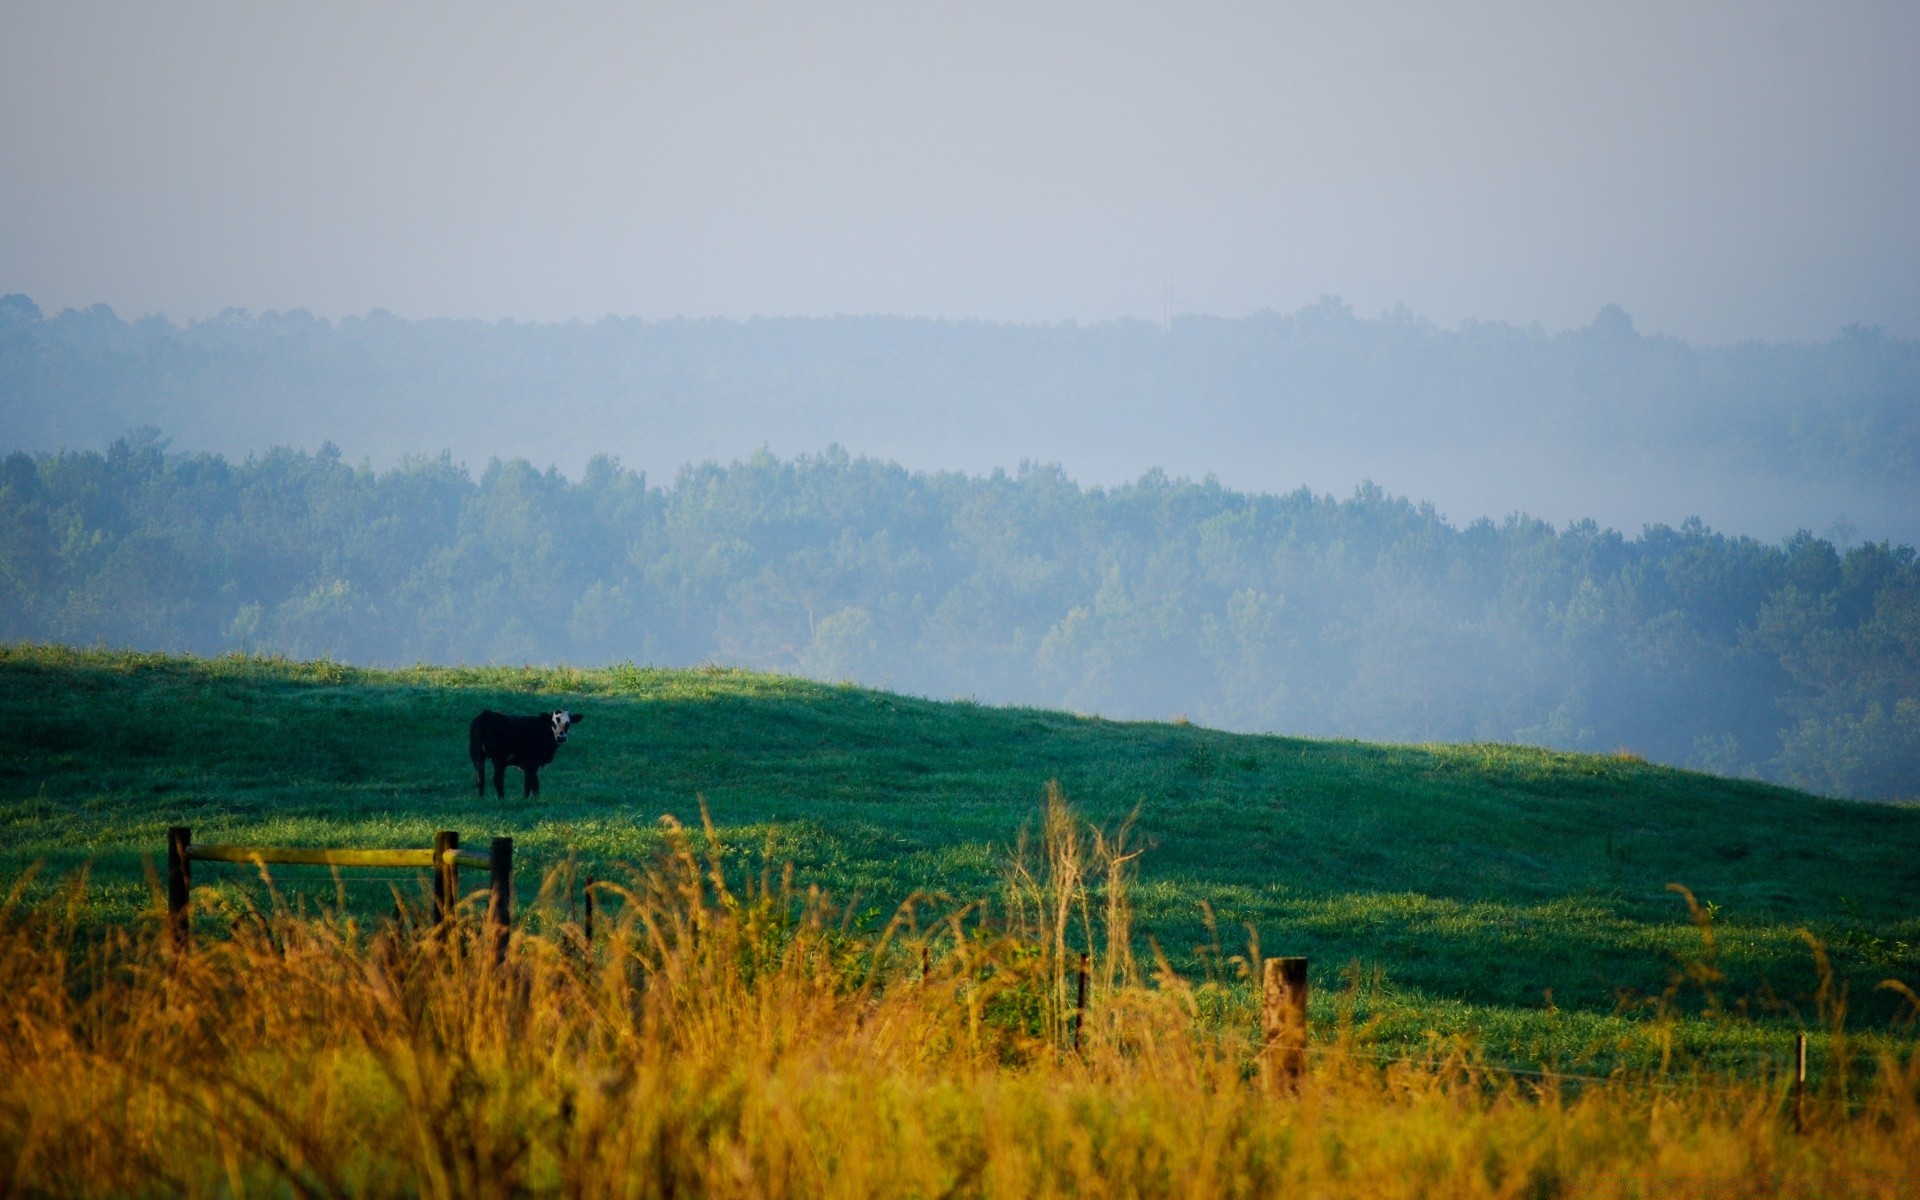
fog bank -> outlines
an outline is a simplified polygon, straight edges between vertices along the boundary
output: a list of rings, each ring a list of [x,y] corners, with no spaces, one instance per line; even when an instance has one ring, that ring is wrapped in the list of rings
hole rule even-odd
[[[1716,528],[1773,540],[1801,528],[1856,539],[1920,542],[1920,344],[1853,327],[1828,341],[1705,347],[1639,333],[1626,313],[1609,307],[1583,328],[1557,334],[1492,322],[1444,328],[1403,310],[1368,319],[1332,299],[1286,315],[1042,325],[868,317],[534,324],[401,319],[382,313],[332,322],[301,313],[239,314],[180,325],[156,317],[127,321],[102,308],[47,315],[18,295],[0,303],[0,449],[95,448],[140,425],[164,429],[176,447],[242,457],[279,445],[316,449],[327,441],[378,466],[444,450],[478,470],[491,458],[519,456],[575,474],[597,453],[665,479],[688,463],[813,452],[833,444],[921,469],[982,471],[1050,461],[1085,483],[1120,483],[1154,469],[1256,491],[1348,492],[1367,479],[1433,505],[1455,522],[1522,512],[1560,524],[1588,517],[1624,530],[1697,516]]]

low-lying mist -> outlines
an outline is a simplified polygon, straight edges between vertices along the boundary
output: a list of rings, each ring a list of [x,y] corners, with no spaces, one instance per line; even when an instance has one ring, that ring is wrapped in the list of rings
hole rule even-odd
[[[689,462],[743,458],[763,447],[785,457],[835,444],[916,469],[981,471],[1052,462],[1083,483],[1118,485],[1156,469],[1256,492],[1348,492],[1367,479],[1431,503],[1456,524],[1521,512],[1559,523],[1588,518],[1622,530],[1698,516],[1714,528],[1774,541],[1803,528],[1853,539],[1920,542],[1920,346],[1855,327],[1824,343],[1703,347],[1640,333],[1618,308],[1563,334],[1488,322],[1443,329],[1403,311],[1365,320],[1332,299],[1293,314],[1036,326],[878,317],[531,324],[402,319],[383,313],[331,323],[303,313],[230,314],[181,326],[156,316],[128,322],[101,307],[46,316],[22,295],[0,300],[0,449],[93,448],[142,425],[165,429],[178,446],[239,457],[284,444],[316,451],[326,441],[384,468],[409,452],[447,452],[476,469],[498,455],[577,473],[602,452],[662,478]]]
[[[495,460],[477,478],[443,454],[382,469],[347,464],[337,450],[268,452],[242,460],[173,452],[151,431],[97,451],[8,455],[0,470],[0,638],[214,653],[242,651],[376,663],[731,663],[946,697],[1055,706],[1119,717],[1184,718],[1234,729],[1411,741],[1489,739],[1615,752],[1867,798],[1912,798],[1920,770],[1920,570],[1912,548],[1877,541],[1847,547],[1804,533],[1774,542],[1724,535],[1695,520],[1627,537],[1587,520],[1559,527],[1523,516],[1461,524],[1370,485],[1342,500],[1306,489],[1262,494],[1150,472],[1119,487],[1082,486],[1057,466],[981,474],[929,473],[842,452],[686,467],[663,486],[605,456],[590,460],[577,480],[519,459]]]

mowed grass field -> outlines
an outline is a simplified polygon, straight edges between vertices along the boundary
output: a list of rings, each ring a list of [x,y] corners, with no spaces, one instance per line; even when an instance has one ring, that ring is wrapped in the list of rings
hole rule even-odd
[[[879,925],[912,893],[937,895],[933,909],[997,895],[1011,851],[1055,780],[1082,817],[1113,830],[1135,813],[1137,953],[1160,952],[1189,979],[1214,981],[1227,1006],[1248,1002],[1235,962],[1254,931],[1264,953],[1311,956],[1316,1025],[1350,1022],[1383,1054],[1454,1040],[1493,1063],[1577,1072],[1670,1063],[1778,1070],[1796,1029],[1816,1031],[1816,1067],[1840,995],[1849,1030],[1898,1046],[1913,1006],[1884,980],[1920,985],[1920,809],[1834,800],[1608,757],[1498,745],[1396,746],[1228,734],[1177,723],[1120,722],[1047,711],[942,702],[727,669],[363,669],[236,657],[208,660],[20,645],[0,648],[0,876],[13,882],[38,863],[35,892],[88,869],[90,916],[104,923],[149,919],[166,826],[191,825],[195,841],[338,846],[428,846],[435,829],[457,829],[468,844],[513,836],[523,899],[563,863],[610,878],[659,852],[663,814],[698,828],[703,800],[732,863],[756,874],[767,860],[828,891],[857,921]],[[466,751],[466,722],[484,707],[522,714],[564,706],[586,715],[530,800],[510,770],[507,798],[476,797]],[[416,897],[422,883],[403,874],[280,869],[274,883],[290,896],[332,905],[337,888],[370,921],[391,910],[393,884]],[[196,864],[195,885],[259,890],[248,869]],[[1831,961],[1833,987],[1822,1012],[1814,941]],[[1671,883],[1692,889],[1695,914]]]

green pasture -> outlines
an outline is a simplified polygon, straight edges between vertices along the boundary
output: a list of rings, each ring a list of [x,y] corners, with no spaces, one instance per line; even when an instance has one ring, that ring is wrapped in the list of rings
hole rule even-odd
[[[1312,956],[1316,1021],[1352,1019],[1387,1052],[1449,1039],[1475,1043],[1492,1060],[1578,1071],[1652,1062],[1669,1046],[1686,1062],[1778,1064],[1795,1029],[1822,1029],[1813,940],[1830,956],[1848,1027],[1878,1042],[1908,1038],[1911,1004],[1882,980],[1920,987],[1920,809],[1840,801],[1640,762],[1503,745],[1394,746],[1229,734],[1196,727],[929,700],[726,669],[365,669],[238,657],[208,660],[20,645],[0,648],[0,877],[15,881],[38,863],[35,894],[88,869],[92,911],[101,921],[145,919],[167,825],[191,825],[195,840],[331,846],[427,846],[435,829],[456,828],[468,843],[514,836],[525,895],[541,872],[569,861],[607,877],[658,852],[663,813],[697,827],[702,797],[741,871],[787,862],[865,920],[881,921],[915,891],[957,903],[995,894],[1011,847],[1055,779],[1085,818],[1114,829],[1132,812],[1146,845],[1136,897],[1139,954],[1154,950],[1230,1004],[1242,992],[1233,961],[1255,929],[1264,953]],[[587,714],[530,801],[510,770],[507,799],[475,798],[465,724],[482,707],[526,713],[562,706]],[[367,917],[391,911],[393,885],[417,896],[416,879],[349,872],[337,884]],[[325,870],[280,869],[274,881],[287,895],[331,904],[337,883]],[[1710,916],[1719,978],[1708,975],[1704,934],[1669,883],[1688,886]],[[201,864],[196,884],[248,887],[247,869]]]

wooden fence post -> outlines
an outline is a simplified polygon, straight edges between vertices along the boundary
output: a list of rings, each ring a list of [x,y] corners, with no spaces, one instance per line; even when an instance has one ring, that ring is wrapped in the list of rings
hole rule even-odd
[[[191,842],[191,832],[189,827],[169,827],[167,834],[167,886],[168,922],[173,943],[177,950],[185,950],[189,945],[191,926],[190,901],[191,871],[188,853]]]
[[[490,860],[489,901],[487,919],[494,932],[496,961],[503,960],[506,952],[512,919],[512,875],[513,841],[509,836],[492,838]]]
[[[1305,1067],[1307,1040],[1308,960],[1303,957],[1265,959],[1263,969],[1261,1077],[1267,1090],[1273,1092],[1298,1080]]]
[[[433,873],[434,918],[436,928],[451,919],[458,902],[458,866],[448,853],[459,849],[459,836],[456,831],[437,831],[434,840]]]
[[[1796,1133],[1803,1131],[1805,1122],[1804,1107],[1807,1078],[1807,1035],[1802,1031],[1796,1035],[1795,1054],[1795,1078],[1793,1094],[1793,1125]]]
[[[1073,1049],[1076,1054],[1080,1052],[1082,1044],[1082,1030],[1084,1026],[1087,1002],[1088,979],[1090,971],[1090,961],[1088,953],[1083,951],[1079,957],[1077,977],[1077,995],[1075,1021],[1073,1035]]]
[[[591,945],[594,938],[595,926],[595,914],[594,877],[591,873],[586,876],[583,892],[584,902],[584,913],[583,932],[585,941]]]

